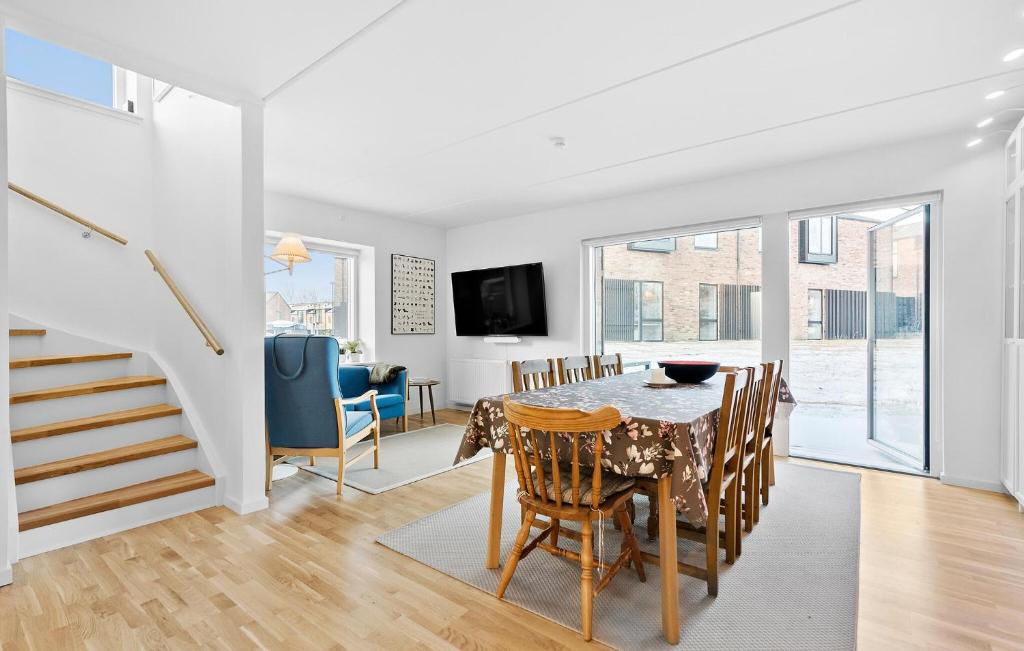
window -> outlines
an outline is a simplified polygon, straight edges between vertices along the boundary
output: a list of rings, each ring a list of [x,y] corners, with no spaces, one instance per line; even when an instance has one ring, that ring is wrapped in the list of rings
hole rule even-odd
[[[837,221],[835,216],[809,218],[799,222],[800,243],[799,254],[799,261],[803,263],[820,264],[833,264],[837,262]]]
[[[663,326],[663,283],[655,281],[641,281],[614,279],[605,279],[603,302],[604,308],[605,338],[614,341],[662,341],[664,337]]]
[[[694,236],[694,248],[698,250],[718,250],[718,233],[703,233]]]
[[[7,74],[13,78],[40,88],[106,107],[120,108],[131,112],[135,110],[134,96],[136,80],[135,73],[118,68],[111,64],[11,29],[5,29],[5,51]]]
[[[823,339],[823,290],[819,289],[808,289],[808,314],[807,339],[812,340],[819,340]]]
[[[661,253],[670,253],[676,251],[676,242],[675,238],[661,238],[627,243],[627,250]]]
[[[644,281],[640,283],[641,326],[640,341],[663,341],[663,284],[659,282]]]
[[[700,283],[699,288],[699,326],[698,339],[704,341],[718,340],[718,285]]]
[[[284,332],[303,333],[333,336],[340,340],[355,339],[356,316],[354,296],[355,284],[354,271],[357,258],[355,253],[313,248],[307,244],[312,260],[307,263],[295,264],[293,273],[289,274],[280,264],[265,258],[266,334],[276,334]],[[273,249],[276,239],[264,247],[266,257]]]

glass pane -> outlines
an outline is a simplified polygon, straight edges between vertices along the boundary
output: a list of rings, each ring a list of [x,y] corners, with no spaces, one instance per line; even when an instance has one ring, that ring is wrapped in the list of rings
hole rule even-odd
[[[1010,339],[1014,338],[1014,323],[1015,257],[1014,253],[1015,241],[1015,199],[1012,195],[1006,203],[1004,222],[1004,337]]]
[[[820,323],[822,320],[822,294],[821,290],[808,290],[808,322],[816,322]]]
[[[291,272],[283,265],[266,257],[264,262],[266,311],[266,334],[274,334],[284,332],[317,334],[349,339],[355,334],[350,331],[353,307],[352,298],[352,260],[326,252],[310,250],[311,261],[304,263],[296,263]],[[266,244],[264,254],[268,257],[274,248],[273,244]]]
[[[333,301],[333,336],[340,339],[348,339],[350,335],[350,314],[352,283],[352,259],[337,256],[334,261],[334,277],[332,285]]]
[[[822,324],[819,322],[815,323],[808,323],[808,340],[822,340]]]
[[[833,252],[832,246],[833,234],[832,230],[834,225],[834,220],[830,217],[820,218],[821,224],[820,233],[821,231],[820,253],[824,255],[831,255]]]
[[[113,65],[8,28],[5,32],[5,51],[7,75],[35,86],[107,107],[113,107]]]
[[[655,254],[639,250],[627,243],[601,247],[603,341],[603,353],[621,353],[626,363],[673,359],[709,359],[732,365],[750,365],[761,361],[761,258],[759,250],[759,227],[675,237],[672,251]],[[617,293],[624,282],[636,285],[628,300]],[[627,323],[631,337],[624,336],[618,323]]]
[[[642,306],[643,320],[662,320],[662,283],[646,282],[642,284]]]
[[[823,252],[821,248],[821,218],[812,218],[808,220],[807,230],[808,228],[808,252],[814,254],[822,254]]]

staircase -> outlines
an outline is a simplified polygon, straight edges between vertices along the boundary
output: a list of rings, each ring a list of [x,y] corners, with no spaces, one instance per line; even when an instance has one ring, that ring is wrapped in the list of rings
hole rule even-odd
[[[153,360],[144,353],[123,350],[11,317],[10,341],[10,421],[19,522],[19,553],[23,557],[218,504],[214,473],[172,388]]]

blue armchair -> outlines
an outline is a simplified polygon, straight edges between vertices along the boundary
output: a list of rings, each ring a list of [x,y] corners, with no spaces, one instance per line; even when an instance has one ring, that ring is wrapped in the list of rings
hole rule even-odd
[[[339,344],[333,337],[315,336],[278,335],[265,338],[266,489],[270,491],[273,465],[295,455],[309,456],[312,464],[316,456],[336,456],[338,460],[337,494],[341,494],[345,467],[373,452],[375,469],[379,467],[380,417],[376,403],[376,391],[370,390],[348,400],[344,399],[338,383]],[[373,434],[373,447],[352,459],[346,459],[346,449]],[[359,411],[348,411],[349,406],[361,406]]]
[[[403,433],[408,430],[406,403],[408,399],[408,370],[399,371],[397,375],[391,382],[383,384],[369,384],[370,368],[366,366],[352,365],[339,366],[338,376],[340,388],[343,396],[358,396],[370,391],[376,391],[376,405],[382,421],[392,418],[401,423]],[[368,412],[371,407],[367,399],[346,405],[346,410],[357,412]]]

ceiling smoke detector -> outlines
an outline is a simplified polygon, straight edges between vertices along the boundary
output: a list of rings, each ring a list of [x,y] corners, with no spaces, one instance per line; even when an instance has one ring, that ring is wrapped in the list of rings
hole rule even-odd
[[[553,147],[557,149],[564,149],[566,146],[566,141],[564,137],[555,136],[549,139]]]

